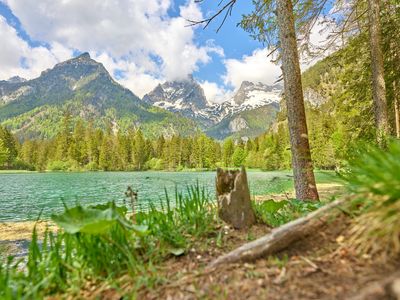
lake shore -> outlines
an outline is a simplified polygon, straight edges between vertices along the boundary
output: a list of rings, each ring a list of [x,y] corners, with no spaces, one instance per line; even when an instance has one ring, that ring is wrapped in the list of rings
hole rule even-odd
[[[113,172],[124,172],[128,173],[135,172],[144,172],[142,173],[151,172],[170,172],[174,173],[189,172],[216,172],[217,168],[209,169],[188,169],[170,169],[154,170],[150,169],[144,170],[108,170],[110,171],[98,170],[79,169],[75,170],[39,170],[41,171],[33,170],[27,170],[9,169],[0,170],[0,174],[4,174],[35,173],[90,173]],[[247,172],[272,172],[266,170],[258,169],[246,169]],[[227,167],[229,168],[222,167],[228,170],[232,170],[241,169],[238,167]],[[289,172],[292,170],[281,170]]]
[[[42,236],[46,229],[52,230],[56,230],[57,226],[49,219],[34,221],[14,221],[0,222],[0,241],[9,241],[25,239],[30,240],[31,238],[32,232],[35,225],[39,236]],[[338,183],[319,183],[317,186],[322,201],[327,201],[334,196],[339,196],[344,194],[345,190],[344,186]],[[285,193],[261,195],[253,195],[252,197],[255,201],[260,202],[272,199],[273,200],[278,201],[294,198],[294,191],[289,191]]]

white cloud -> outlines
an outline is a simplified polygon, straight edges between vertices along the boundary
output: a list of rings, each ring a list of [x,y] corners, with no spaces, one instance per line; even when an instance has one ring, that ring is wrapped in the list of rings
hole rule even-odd
[[[225,84],[234,88],[235,90],[239,88],[242,82],[246,80],[253,82],[261,82],[265,84],[274,84],[280,76],[282,74],[280,66],[272,62],[270,57],[267,56],[270,52],[268,48],[254,50],[251,55],[245,55],[240,59],[228,59],[224,60],[226,72],[222,77]],[[334,28],[328,26],[328,24],[321,19],[313,27],[310,38],[311,45],[315,50],[326,47],[327,40],[333,29]],[[303,71],[311,66],[337,49],[335,46],[317,56],[309,57],[302,55],[300,65]]]
[[[45,41],[69,48],[92,53],[96,57],[112,60],[114,64],[103,62],[110,71],[120,70],[125,77],[118,80],[139,95],[152,83],[158,82],[160,78],[167,80],[183,79],[188,75],[198,70],[199,65],[209,63],[211,59],[210,53],[216,53],[223,56],[223,50],[211,42],[204,45],[197,45],[194,41],[195,27],[187,27],[187,19],[202,19],[202,14],[200,8],[193,0],[188,1],[185,5],[179,7],[179,16],[169,17],[168,12],[172,5],[171,0],[123,0],[113,1],[95,0],[91,1],[73,0],[56,1],[52,0],[41,0],[39,4],[36,0],[4,0],[21,22],[26,31],[34,40]],[[58,50],[54,53],[60,54]]]
[[[281,70],[279,66],[272,62],[270,58],[268,57],[269,51],[268,49],[255,49],[251,55],[246,55],[239,59],[226,59],[224,62],[226,69],[226,73],[223,77],[225,84],[232,86],[235,90],[238,89],[243,81],[259,82],[271,85],[278,79],[281,74]]]
[[[112,58],[112,57],[105,53],[99,54],[91,53],[91,56],[97,61],[102,63],[105,67],[113,76],[118,82],[127,88],[135,92],[136,96],[142,97],[151,90],[158,84],[163,82],[164,80],[159,79],[154,75],[146,73],[145,69],[138,67],[135,63],[124,60],[116,60]],[[114,75],[117,73],[124,75],[122,77]]]
[[[19,37],[15,29],[8,24],[4,17],[0,16],[0,38],[3,42],[0,51],[0,79],[9,79],[7,78],[17,75],[29,79],[36,77],[44,70],[54,66],[58,61],[67,59],[72,56],[72,50],[64,47],[60,44],[54,43],[50,45],[50,50],[42,46],[32,47],[25,41]]]
[[[207,100],[211,103],[221,103],[229,99],[231,95],[231,91],[225,89],[225,88],[218,85],[214,82],[205,81],[201,82],[199,82],[204,91]]]
[[[304,71],[316,63],[320,60],[329,55],[338,49],[342,43],[342,39],[340,38],[336,39],[334,42],[330,41],[331,34],[336,30],[335,25],[332,21],[322,17],[320,17],[317,21],[314,26],[311,30],[310,39],[310,48],[313,55],[307,57],[307,53],[302,53],[301,58],[301,70]]]

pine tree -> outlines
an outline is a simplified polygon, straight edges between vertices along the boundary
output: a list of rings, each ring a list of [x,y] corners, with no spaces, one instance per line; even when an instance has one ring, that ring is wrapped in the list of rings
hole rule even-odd
[[[383,136],[387,136],[389,132],[387,109],[386,91],[384,75],[384,67],[383,56],[381,46],[381,33],[380,10],[380,0],[368,0],[369,29],[371,56],[373,96],[374,103],[375,119],[377,131],[378,142],[382,144]]]
[[[308,137],[308,132],[305,113],[303,94],[301,79],[300,67],[296,36],[292,0],[277,0],[277,22],[279,30],[280,44],[282,59],[282,65],[284,84],[285,98],[286,102],[292,154],[292,163],[294,175],[296,198],[303,200],[309,199],[318,200],[319,198],[316,186]]]
[[[233,139],[232,138],[228,138],[224,141],[223,146],[223,162],[225,167],[228,167],[232,165],[232,156],[234,152],[234,148],[235,148]]]
[[[4,146],[7,150],[7,155],[5,161],[6,166],[7,164],[7,168],[11,168],[18,154],[17,146],[17,142],[15,138],[8,129],[0,126],[0,139],[2,139]]]
[[[140,129],[136,131],[133,142],[132,149],[132,159],[135,169],[139,170],[143,170],[148,157],[148,150],[146,146],[146,142],[143,135],[142,131]]]
[[[0,167],[1,167],[7,162],[9,154],[9,151],[7,147],[6,149],[5,143],[4,143],[2,138],[0,138]]]
[[[232,161],[234,166],[236,167],[240,167],[243,165],[246,158],[246,153],[242,146],[241,148],[240,145],[238,148],[237,146],[232,156]]]

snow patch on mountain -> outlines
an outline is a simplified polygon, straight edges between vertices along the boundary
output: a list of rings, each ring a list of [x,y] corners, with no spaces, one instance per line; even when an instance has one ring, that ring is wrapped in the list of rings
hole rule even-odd
[[[195,120],[204,127],[208,127],[216,124],[220,122],[225,118],[239,113],[244,111],[251,110],[274,103],[279,104],[282,89],[280,85],[274,85],[270,86],[262,83],[255,83],[244,81],[241,86],[232,98],[220,104],[211,103],[207,101],[203,90],[199,83],[190,76],[187,80],[179,81],[166,82],[157,86],[154,90],[144,96],[143,101],[152,105],[174,112],[178,112],[184,116]],[[234,121],[233,127],[237,128],[247,126],[239,119],[236,124]]]

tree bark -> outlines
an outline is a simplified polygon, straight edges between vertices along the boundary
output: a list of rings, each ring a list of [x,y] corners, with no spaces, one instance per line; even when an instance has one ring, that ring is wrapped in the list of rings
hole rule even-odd
[[[394,99],[395,117],[395,121],[396,137],[399,138],[400,138],[400,105],[398,97],[399,97],[396,83],[397,82],[393,81],[393,91]]]
[[[277,19],[281,48],[283,77],[284,79],[284,89],[286,102],[291,146],[292,162],[296,195],[296,198],[302,200],[318,200],[319,198],[315,182],[311,157],[306,120],[299,60],[295,30],[292,1],[290,0],[277,0]]]
[[[372,85],[375,121],[377,132],[378,143],[382,143],[384,136],[388,135],[389,132],[387,106],[386,91],[384,76],[384,69],[383,56],[381,46],[381,35],[380,12],[380,0],[368,0],[369,22],[369,36],[371,57],[372,77]]]

